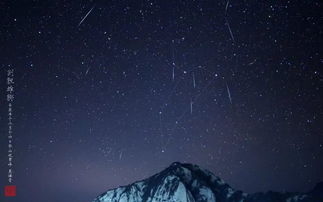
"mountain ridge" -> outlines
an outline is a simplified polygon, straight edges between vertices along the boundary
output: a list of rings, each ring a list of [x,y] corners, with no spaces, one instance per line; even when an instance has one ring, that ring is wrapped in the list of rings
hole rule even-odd
[[[196,165],[186,163],[174,162],[170,166],[158,173],[146,179],[137,181],[128,185],[117,187],[119,188],[110,189],[96,198],[93,202],[163,202],[200,202],[204,201],[211,202],[323,202],[323,182],[319,183],[310,191],[306,193],[290,192],[284,192],[284,193],[269,191],[264,193],[262,192],[251,194],[246,193],[242,191],[233,189],[230,185],[226,183],[220,178],[216,176],[211,172]]]

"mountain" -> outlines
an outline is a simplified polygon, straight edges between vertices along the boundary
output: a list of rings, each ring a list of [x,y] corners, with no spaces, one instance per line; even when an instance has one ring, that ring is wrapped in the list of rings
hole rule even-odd
[[[221,179],[209,171],[201,168],[199,166],[190,164],[184,164],[176,162],[164,170],[144,180],[136,182],[132,184],[109,190],[96,198],[93,202],[323,202],[323,183],[319,183],[312,191],[305,193],[286,193],[272,192],[249,194],[233,189]]]

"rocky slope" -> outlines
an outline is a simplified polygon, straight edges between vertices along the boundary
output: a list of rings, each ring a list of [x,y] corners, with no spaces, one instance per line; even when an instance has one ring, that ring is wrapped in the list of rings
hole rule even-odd
[[[210,172],[195,165],[187,164],[183,164],[176,162],[169,167],[157,174],[144,180],[125,186],[110,190],[97,197],[93,202],[323,202],[323,183],[318,184],[313,190],[307,193],[283,193],[273,192],[249,194],[233,189],[221,179]]]

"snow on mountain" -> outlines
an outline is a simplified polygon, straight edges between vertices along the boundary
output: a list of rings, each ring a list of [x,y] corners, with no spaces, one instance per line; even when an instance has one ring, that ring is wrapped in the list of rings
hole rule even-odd
[[[199,166],[190,164],[184,164],[176,162],[167,168],[159,173],[152,176],[144,180],[136,182],[132,184],[109,190],[96,198],[93,202],[323,202],[323,183],[318,184],[313,190],[307,193],[284,193],[272,192],[249,194],[233,189],[221,179],[209,171],[201,168]]]

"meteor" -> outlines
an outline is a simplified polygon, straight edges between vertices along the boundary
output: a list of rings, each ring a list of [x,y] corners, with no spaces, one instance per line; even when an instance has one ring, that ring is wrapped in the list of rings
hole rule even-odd
[[[79,27],[87,17],[92,11],[94,9],[95,5],[87,12],[87,13],[82,19],[78,25]]]

